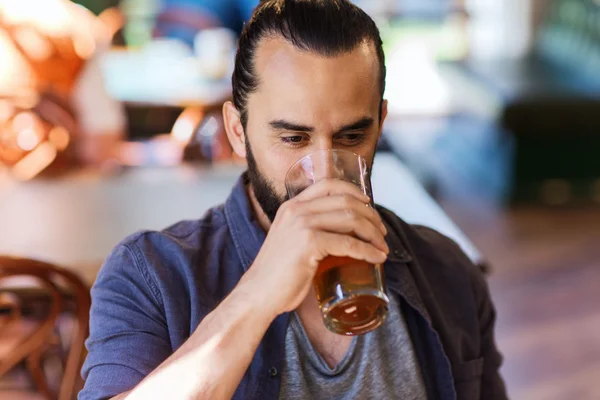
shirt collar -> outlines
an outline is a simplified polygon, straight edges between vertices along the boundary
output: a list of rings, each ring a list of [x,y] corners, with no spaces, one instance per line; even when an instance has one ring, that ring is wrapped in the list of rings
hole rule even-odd
[[[416,268],[420,268],[417,260],[415,259],[404,229],[405,223],[397,216],[392,212],[380,206],[376,206],[388,231],[386,241],[390,249],[390,254],[384,265],[385,277],[387,287],[405,300],[409,305],[415,309],[431,324],[431,319],[417,286],[411,269]]]
[[[246,172],[238,180],[225,203],[225,217],[231,233],[236,250],[243,266],[244,272],[248,269],[256,257],[266,237],[267,236],[255,217],[250,202],[246,188],[247,182]]]

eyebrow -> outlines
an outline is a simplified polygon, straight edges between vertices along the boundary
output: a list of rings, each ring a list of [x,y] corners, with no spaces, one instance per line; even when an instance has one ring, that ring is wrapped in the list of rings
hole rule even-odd
[[[349,131],[364,130],[372,126],[374,122],[373,118],[365,117],[353,123],[348,125],[343,126],[337,133],[341,133]]]
[[[275,129],[282,130],[298,132],[313,132],[315,128],[304,125],[298,124],[291,122],[283,120],[276,120],[270,122],[270,126]]]
[[[282,130],[298,132],[307,132],[305,133],[315,132],[313,127],[283,120],[275,120],[268,123],[271,127],[278,130]],[[362,130],[366,129],[372,126],[374,122],[373,118],[365,117],[357,121],[350,124],[344,126],[339,129],[336,133],[341,133],[349,131]]]

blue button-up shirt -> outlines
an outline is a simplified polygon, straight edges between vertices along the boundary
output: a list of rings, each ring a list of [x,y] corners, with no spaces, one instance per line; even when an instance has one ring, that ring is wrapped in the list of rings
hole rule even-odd
[[[211,311],[231,292],[257,255],[266,236],[253,215],[242,177],[223,206],[210,209],[201,220],[181,222],[161,232],[146,231],[135,234],[119,244],[105,262],[92,289],[92,304],[90,320],[90,336],[86,343],[89,352],[82,373],[86,383],[78,399],[106,399],[131,389],[182,345]],[[422,371],[429,399],[506,399],[504,386],[498,374],[501,358],[496,349],[493,336],[495,315],[482,274],[450,240],[429,229],[409,226],[389,211],[378,207],[389,233],[386,239],[392,252],[384,266],[389,296],[396,296],[404,314]],[[234,396],[236,400],[278,400],[283,361],[285,332],[288,324],[288,314],[282,314],[274,320],[262,340]]]

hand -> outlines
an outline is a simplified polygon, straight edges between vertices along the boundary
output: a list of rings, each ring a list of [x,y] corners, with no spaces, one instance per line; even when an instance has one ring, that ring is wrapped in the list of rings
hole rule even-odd
[[[308,294],[314,276],[320,261],[329,256],[349,257],[375,264],[383,263],[386,259],[389,250],[384,238],[387,232],[378,213],[369,206],[370,199],[351,183],[335,180],[323,180],[309,187],[296,197],[284,203],[279,210],[262,247],[246,278],[253,282],[254,287],[265,294],[263,298],[273,310],[276,315],[296,309]]]

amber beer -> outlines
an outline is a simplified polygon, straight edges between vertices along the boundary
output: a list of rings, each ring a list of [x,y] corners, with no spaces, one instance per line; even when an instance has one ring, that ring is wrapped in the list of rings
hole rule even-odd
[[[325,323],[329,329],[339,334],[350,335],[362,334],[375,329],[384,321],[387,310],[388,301],[379,291],[375,290],[367,294],[363,288],[369,287],[378,288],[384,287],[383,273],[381,265],[374,265],[362,260],[357,260],[347,257],[339,257],[329,256],[320,263],[313,282],[317,297],[323,313]]]
[[[375,329],[383,323],[387,314],[389,301],[385,292],[384,274],[382,266],[351,258],[328,256],[320,262],[313,283],[325,325],[333,332],[344,335],[354,335],[363,334]],[[343,180],[354,184],[365,194],[372,198],[369,175],[370,171],[365,160],[352,152],[341,150],[322,150],[308,155],[299,160],[291,167],[286,176],[286,187],[289,198],[293,198],[310,185],[325,179]]]

